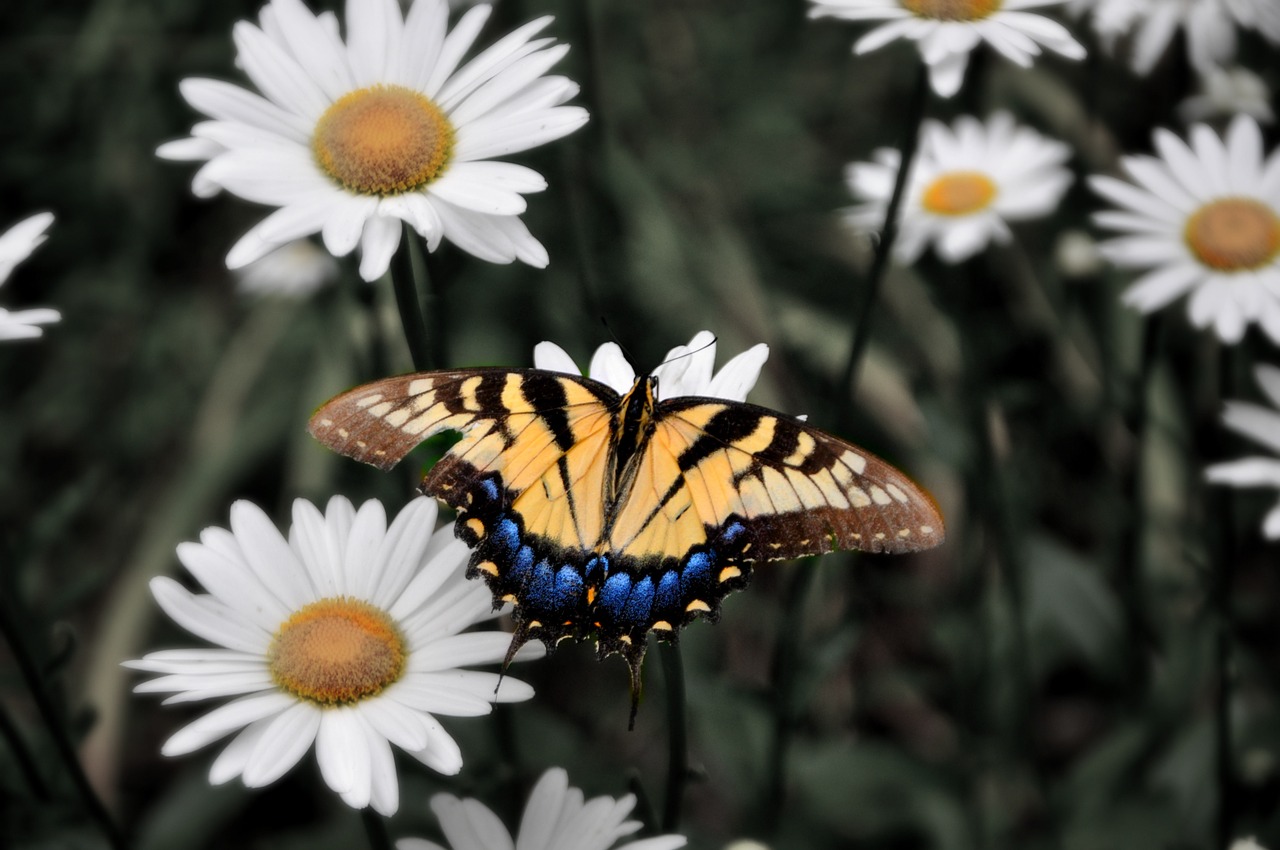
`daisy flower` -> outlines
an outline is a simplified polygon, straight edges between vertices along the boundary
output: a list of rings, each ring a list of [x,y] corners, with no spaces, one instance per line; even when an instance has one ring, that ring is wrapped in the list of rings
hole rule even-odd
[[[1205,124],[1191,127],[1189,146],[1168,130],[1155,130],[1154,141],[1158,156],[1127,156],[1121,162],[1132,183],[1104,175],[1089,178],[1092,189],[1119,208],[1093,214],[1098,226],[1124,234],[1099,245],[1104,256],[1114,265],[1146,271],[1123,296],[1125,303],[1147,314],[1190,292],[1189,313],[1193,325],[1202,328],[1212,325],[1223,343],[1239,342],[1248,323],[1257,321],[1272,341],[1280,345],[1280,152],[1264,158],[1262,135],[1255,120],[1240,115],[1230,124],[1224,142]]]
[[[1079,13],[1090,13],[1095,29],[1110,50],[1119,36],[1132,33],[1130,62],[1135,72],[1142,75],[1150,73],[1180,27],[1185,30],[1188,54],[1193,65],[1203,73],[1234,60],[1237,47],[1236,27],[1257,30],[1272,42],[1280,42],[1280,5],[1274,0],[1073,0],[1070,8]]]
[[[604,796],[586,801],[580,789],[569,787],[566,772],[560,768],[552,768],[544,773],[532,790],[522,816],[519,830],[514,838],[494,813],[478,800],[458,798],[448,794],[437,794],[429,801],[451,850],[610,850],[618,840],[635,832],[641,827],[641,822],[627,819],[637,800],[631,793],[617,800]],[[615,850],[674,850],[687,844],[685,836],[669,834],[621,844]],[[446,850],[438,844],[419,838],[407,838],[396,841],[397,850]]]
[[[957,263],[983,250],[992,241],[1005,244],[1012,236],[1006,222],[1039,218],[1054,210],[1073,179],[1064,165],[1071,153],[1066,144],[1045,138],[1033,130],[1016,125],[1009,113],[997,112],[984,124],[969,116],[959,117],[951,129],[935,121],[924,122],[919,150],[905,184],[894,258],[907,265],[919,258],[931,241],[944,262]],[[882,148],[874,153],[875,161],[850,164],[845,177],[852,193],[861,203],[848,211],[847,221],[861,233],[881,229],[900,163],[899,151]]]
[[[432,499],[416,498],[388,526],[382,504],[369,500],[357,510],[343,497],[334,497],[323,514],[305,499],[294,502],[293,525],[286,539],[259,508],[242,500],[231,506],[231,529],[207,528],[198,543],[180,544],[177,557],[207,593],[192,593],[170,577],[154,577],[150,587],[162,609],[178,624],[220,648],[157,651],[125,666],[162,675],[136,686],[137,693],[169,693],[168,703],[235,697],[176,732],[161,748],[165,756],[182,756],[236,732],[212,764],[209,781],[219,785],[239,775],[248,787],[264,786],[283,776],[314,745],[323,780],[349,805],[391,815],[398,807],[398,785],[390,743],[442,774],[456,774],[463,764],[459,747],[433,715],[475,716],[490,713],[493,703],[528,700],[533,690],[521,681],[497,674],[459,669],[465,665],[496,663],[504,659],[510,636],[498,631],[462,633],[465,628],[494,617],[489,589],[464,577],[470,551],[447,527],[433,534],[438,509]],[[538,648],[517,655],[517,661],[542,654]]]
[[[262,10],[259,27],[242,20],[233,30],[240,66],[261,95],[229,83],[206,79],[184,79],[179,90],[190,105],[212,119],[195,125],[190,138],[160,146],[157,154],[168,159],[206,161],[192,181],[196,195],[207,196],[222,190],[276,209],[241,238],[226,257],[229,268],[240,268],[294,239],[320,233],[327,250],[339,257],[361,248],[360,275],[367,281],[383,275],[399,243],[402,221],[413,228],[434,252],[444,238],[479,258],[496,263],[524,262],[541,268],[548,264],[547,253],[518,217],[527,208],[524,195],[546,189],[544,177],[527,167],[494,160],[566,136],[587,122],[585,109],[564,105],[579,87],[565,77],[545,75],[569,49],[537,36],[553,19],[544,16],[515,30],[463,64],[492,7],[480,4],[465,12],[450,32],[447,0],[415,0],[403,18],[397,0],[348,0],[345,43],[339,36],[335,17],[312,15],[299,0],[273,0]]]
[[[1071,59],[1083,59],[1086,51],[1063,26],[1043,16],[1024,10],[1061,3],[1065,0],[813,0],[810,17],[833,17],[857,21],[887,21],[862,36],[854,45],[854,53],[862,54],[875,50],[899,38],[906,38],[917,42],[923,60],[928,66],[932,88],[939,96],[950,97],[960,89],[971,51],[983,41],[1011,61],[1028,68],[1043,47]]]
[[[1260,123],[1270,123],[1275,119],[1270,103],[1270,93],[1264,81],[1247,68],[1239,67],[1228,69],[1213,67],[1200,76],[1200,91],[1184,100],[1178,107],[1178,115],[1186,124],[1222,117],[1232,117],[1237,114],[1248,114]]]
[[[237,271],[238,290],[246,295],[303,298],[313,294],[336,279],[339,267],[333,257],[319,248],[310,239],[300,239],[285,244]]]
[[[1226,427],[1272,451],[1274,456],[1254,456],[1212,465],[1205,470],[1209,482],[1239,487],[1270,487],[1280,490],[1280,409],[1280,372],[1280,368],[1268,365],[1257,365],[1254,373],[1258,386],[1272,407],[1241,401],[1227,401],[1223,415],[1223,422]],[[1280,501],[1264,517],[1263,534],[1267,539],[1280,539]]]
[[[716,338],[709,330],[696,333],[688,345],[672,348],[651,374],[659,378],[658,399],[665,400],[680,396],[694,396],[718,398],[742,402],[755,384],[768,355],[768,345],[760,343],[734,357],[715,373]],[[587,377],[602,382],[621,394],[628,392],[636,382],[636,374],[617,344],[610,342],[598,347],[590,362]],[[544,341],[534,348],[534,364],[536,368],[570,374],[583,374],[570,356],[559,345]]]
[[[27,258],[47,237],[45,232],[54,220],[53,214],[46,212],[34,215],[14,225],[0,236],[0,286],[5,283],[17,265]],[[0,341],[41,337],[43,330],[40,325],[58,322],[61,318],[58,311],[50,308],[36,308],[12,311],[0,307]]]

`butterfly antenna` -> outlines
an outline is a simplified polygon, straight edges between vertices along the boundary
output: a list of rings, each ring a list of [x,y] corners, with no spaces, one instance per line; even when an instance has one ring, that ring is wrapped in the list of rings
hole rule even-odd
[[[602,316],[599,317],[602,325],[611,339],[622,351],[624,356],[628,362],[633,364],[637,362],[630,351],[610,325],[606,317]]]
[[[706,349],[716,345],[719,337],[713,334],[711,340],[695,349],[692,349],[662,362],[659,366],[665,365],[683,358],[690,357]]]

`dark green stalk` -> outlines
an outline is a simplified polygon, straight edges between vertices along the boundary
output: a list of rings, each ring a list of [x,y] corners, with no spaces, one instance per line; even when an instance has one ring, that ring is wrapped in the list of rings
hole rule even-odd
[[[1219,799],[1215,830],[1217,847],[1229,847],[1235,838],[1236,806],[1236,789],[1232,741],[1231,705],[1232,687],[1231,674],[1233,615],[1232,596],[1236,561],[1234,499],[1232,488],[1220,488],[1215,499],[1214,524],[1217,530],[1217,566],[1210,572],[1212,603],[1216,609],[1215,656],[1216,695],[1214,720],[1216,761],[1215,766]],[[1222,347],[1219,354],[1218,403],[1215,407],[1220,407],[1222,398],[1234,393],[1234,349]],[[1220,426],[1210,433],[1221,436],[1222,430]]]
[[[679,825],[684,791],[689,775],[688,759],[686,695],[682,659],[678,643],[659,642],[659,651],[663,667],[667,704],[669,747],[668,771],[665,800],[662,821],[662,833],[670,833],[676,831]]]
[[[362,821],[369,844],[370,850],[393,850],[393,845],[389,837],[385,819],[380,814],[370,807],[364,807],[360,812]]]
[[[393,287],[402,325],[415,369],[422,371],[434,368],[435,360],[428,337],[424,316],[418,293],[429,286],[425,264],[416,232],[406,223],[404,227],[404,242],[400,272],[392,275]]]
[[[46,689],[37,664],[25,643],[8,604],[0,604],[0,628],[40,715],[53,740],[56,750],[68,773],[84,808],[95,822],[113,850],[125,850],[127,844],[103,803],[94,791],[75,752],[75,748],[57,707]]]
[[[1012,751],[1029,758],[1037,786],[1049,810],[1047,825],[1051,847],[1063,846],[1050,799],[1048,778],[1036,760],[1034,750],[1033,708],[1036,694],[1026,616],[1026,596],[1024,582],[1023,547],[1016,530],[1017,522],[1009,496],[1003,467],[989,422],[989,410],[984,401],[990,394],[985,384],[989,376],[985,355],[977,335],[987,332],[980,308],[979,287],[991,285],[991,277],[979,256],[965,264],[959,284],[964,287],[955,312],[956,325],[961,335],[970,426],[977,447],[978,459],[974,472],[967,477],[970,494],[992,539],[1002,580],[1001,585],[1014,627],[1013,654],[1014,675],[1020,699],[1015,701],[1016,713],[1012,725]]]
[[[849,354],[842,372],[836,397],[842,401],[839,406],[840,426],[846,426],[852,413],[858,367],[867,347],[872,314],[897,236],[899,214],[908,174],[917,150],[921,126],[925,116],[929,90],[928,68],[921,62],[909,103],[906,108],[907,122],[900,147],[901,157],[892,192],[886,208],[884,224],[865,283],[865,292],[853,322]]]
[[[1163,324],[1159,312],[1144,322],[1140,369],[1133,391],[1132,405],[1127,425],[1133,437],[1134,453],[1123,495],[1124,504],[1131,506],[1133,513],[1126,525],[1126,541],[1121,550],[1117,574],[1117,584],[1126,619],[1127,682],[1135,698],[1143,692],[1147,670],[1145,656],[1151,642],[1142,590],[1142,577],[1145,558],[1144,472],[1143,451],[1148,420],[1150,387],[1160,354]]]
[[[787,773],[787,757],[794,729],[794,690],[798,679],[799,653],[805,603],[818,571],[810,560],[800,564],[790,584],[778,633],[776,637],[772,675],[774,728],[766,772],[768,783],[760,808],[764,814],[764,835],[775,835],[784,805]]]
[[[33,795],[42,802],[49,802],[51,798],[50,791],[41,774],[31,753],[22,737],[20,730],[8,711],[0,703],[0,736],[5,739],[24,778]]]

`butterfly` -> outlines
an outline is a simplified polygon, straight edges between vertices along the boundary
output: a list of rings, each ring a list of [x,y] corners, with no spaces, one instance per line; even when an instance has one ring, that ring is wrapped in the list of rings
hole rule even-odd
[[[516,626],[506,661],[531,638],[553,647],[563,639],[595,637],[600,658],[618,652],[630,666],[633,722],[648,631],[670,642],[695,617],[716,621],[724,595],[747,585],[753,564],[844,549],[896,553],[932,548],[944,540],[943,520],[934,501],[902,472],[864,450],[792,417],[753,404],[690,396],[658,400],[656,376],[641,376],[625,395],[591,378],[536,369],[476,368],[416,373],[379,380],[336,396],[315,411],[308,429],[321,443],[340,453],[388,471],[424,439],[449,430],[463,435],[426,474],[419,489],[457,510],[455,533],[474,548],[467,575],[486,579],[497,605],[512,603]]]

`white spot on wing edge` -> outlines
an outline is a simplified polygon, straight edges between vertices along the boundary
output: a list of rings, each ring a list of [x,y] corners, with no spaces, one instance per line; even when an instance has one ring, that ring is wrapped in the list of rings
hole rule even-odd
[[[848,450],[841,456],[840,461],[852,469],[855,473],[860,475],[864,473],[866,467],[867,461],[865,457],[851,450]]]

